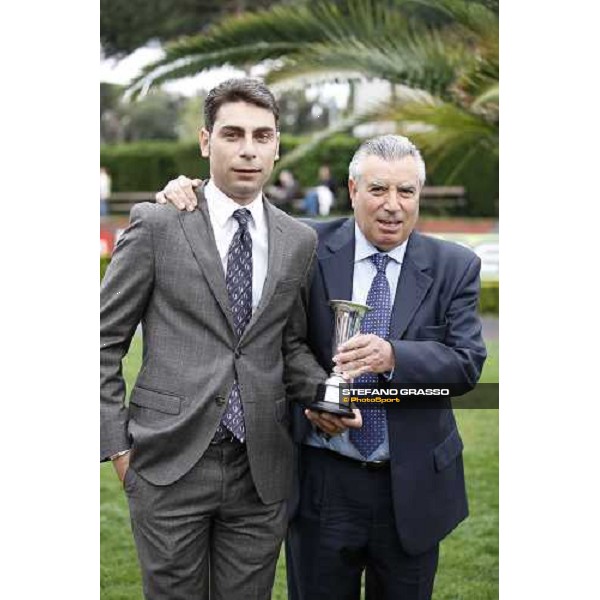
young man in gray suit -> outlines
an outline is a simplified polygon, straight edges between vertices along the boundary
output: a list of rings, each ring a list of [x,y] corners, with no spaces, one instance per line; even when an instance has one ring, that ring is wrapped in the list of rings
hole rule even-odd
[[[129,226],[118,241],[101,290],[101,461],[112,460],[128,496],[132,527],[142,571],[146,599],[266,599],[270,597],[277,558],[286,527],[285,500],[289,496],[293,471],[293,445],[289,432],[289,412],[285,385],[310,399],[326,375],[306,346],[306,290],[316,247],[316,233],[271,205],[261,193],[279,153],[278,109],[270,90],[254,79],[229,80],[210,91],[205,103],[205,125],[200,134],[201,155],[210,159],[211,180],[197,191],[198,209],[188,213],[146,202],[133,207]],[[121,364],[139,322],[143,329],[143,364],[127,407]]]

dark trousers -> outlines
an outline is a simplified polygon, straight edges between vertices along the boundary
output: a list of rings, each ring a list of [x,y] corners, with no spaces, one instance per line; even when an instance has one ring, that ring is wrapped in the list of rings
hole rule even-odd
[[[427,552],[416,556],[407,555],[402,548],[397,534],[392,502],[390,470],[368,471],[356,463],[337,458],[328,451],[304,446],[302,450],[300,504],[298,513],[289,526],[286,547],[290,600],[358,600],[360,596],[361,574],[366,571],[366,600],[430,600],[438,559],[438,545]]]
[[[217,445],[211,445],[197,464],[181,479],[169,486],[153,486],[130,468],[126,474],[124,483],[129,502],[132,527],[142,572],[145,599],[151,600],[268,600],[271,595],[277,560],[286,525],[285,502],[266,505],[260,501],[251,477],[245,446],[236,442],[226,441]]]

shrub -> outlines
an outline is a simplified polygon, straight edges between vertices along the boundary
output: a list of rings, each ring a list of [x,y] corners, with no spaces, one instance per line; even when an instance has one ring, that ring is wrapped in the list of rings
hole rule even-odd
[[[208,160],[200,158],[198,143],[193,142],[146,141],[126,144],[105,145],[101,146],[101,164],[109,169],[112,179],[112,188],[114,192],[137,191],[154,191],[162,189],[167,182],[180,174],[204,179],[209,176]],[[333,178],[339,184],[337,209],[349,209],[347,188],[348,166],[353,154],[361,141],[347,134],[337,134],[321,143],[290,167],[302,187],[314,186],[317,182],[318,170],[323,163],[329,164]],[[498,174],[477,172],[466,174],[462,185],[466,188],[468,204],[460,214],[475,216],[493,216],[497,214],[496,199],[487,197],[488,184],[480,182]],[[280,151],[282,157],[309,138],[282,133]],[[433,185],[441,185],[432,170],[428,175],[428,182]],[[277,164],[272,179],[278,175]]]
[[[192,177],[207,178],[209,173],[207,161],[200,160],[198,145],[194,143],[185,143],[160,141],[148,141],[128,144],[110,145],[102,146],[100,159],[102,165],[109,170],[112,181],[112,191],[116,192],[133,191],[150,191],[162,189],[168,180],[173,178],[180,174],[185,174]]]
[[[482,314],[492,314],[499,315],[499,281],[489,280],[485,280],[481,282],[481,290],[479,304],[479,312]]]
[[[100,280],[101,282],[103,278],[109,263],[110,263],[110,257],[108,256],[102,256],[100,259]]]

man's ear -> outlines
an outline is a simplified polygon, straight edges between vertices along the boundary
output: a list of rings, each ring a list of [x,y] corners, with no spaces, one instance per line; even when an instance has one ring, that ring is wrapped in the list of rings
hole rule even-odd
[[[279,160],[280,156],[279,154],[280,142],[280,133],[281,132],[277,131],[276,136],[276,144],[275,161]]]
[[[354,208],[355,196],[356,198],[357,185],[358,185],[356,181],[350,177],[348,180],[348,186],[349,194],[351,201],[352,208]]]
[[[199,136],[199,143],[202,157],[207,158],[210,156],[210,134],[207,129],[203,127],[200,131]]]

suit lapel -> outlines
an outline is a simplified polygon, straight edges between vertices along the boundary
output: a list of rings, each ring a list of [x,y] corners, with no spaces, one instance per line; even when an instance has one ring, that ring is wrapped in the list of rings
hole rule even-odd
[[[325,244],[331,253],[318,256],[322,273],[329,300],[352,300],[355,249],[354,218],[347,221]]]
[[[228,297],[223,269],[217,248],[204,195],[203,186],[197,191],[198,203],[198,209],[191,212],[183,211],[179,213],[180,222],[187,240],[190,245],[195,258],[208,283],[210,289],[223,312],[232,331],[234,332],[233,318]]]
[[[390,338],[401,339],[434,280],[425,272],[428,268],[428,262],[423,250],[420,234],[413,232],[409,239],[401,270],[392,311],[390,326]]]
[[[268,234],[268,257],[267,274],[259,303],[243,333],[239,343],[243,342],[270,302],[282,273],[282,263],[286,248],[284,242],[283,229],[279,221],[279,216],[263,194],[263,203],[265,210]]]

